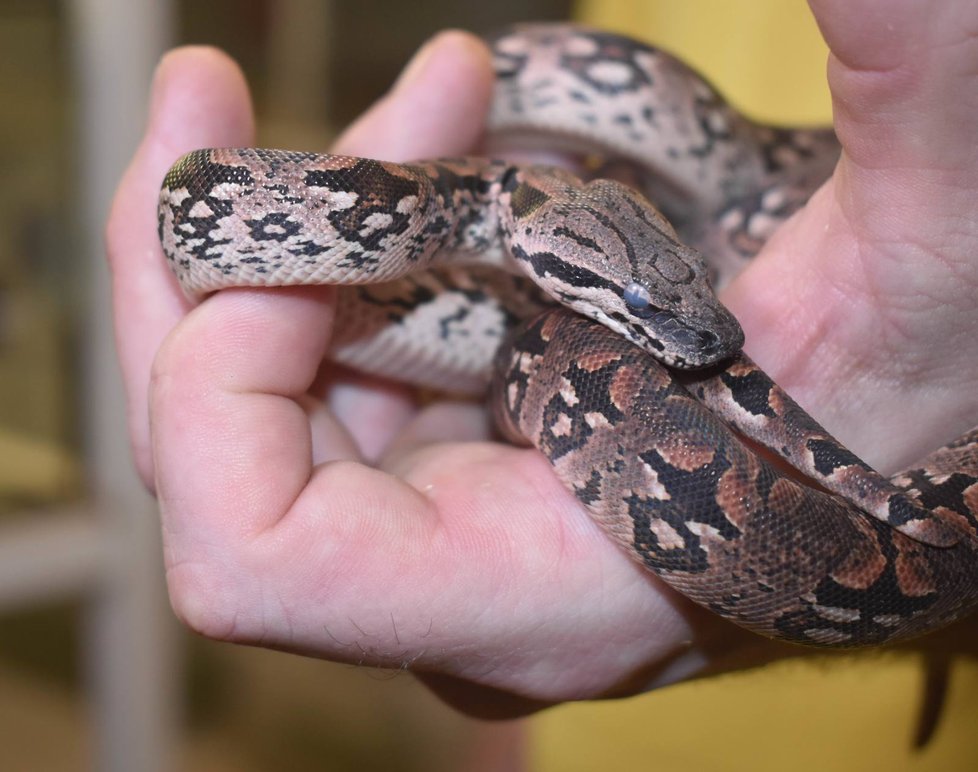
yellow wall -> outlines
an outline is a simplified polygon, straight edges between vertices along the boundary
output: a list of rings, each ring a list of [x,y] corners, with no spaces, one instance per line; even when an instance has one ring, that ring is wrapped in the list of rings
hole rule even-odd
[[[870,654],[839,661],[794,661],[757,670],[673,687],[627,700],[573,704],[545,712],[533,721],[530,739],[533,772],[588,772],[595,770],[670,772],[958,772],[978,770],[978,745],[975,741],[975,718],[978,714],[978,665],[963,660],[954,665],[948,698],[935,736],[922,752],[911,749],[919,709],[923,675],[918,657]]]

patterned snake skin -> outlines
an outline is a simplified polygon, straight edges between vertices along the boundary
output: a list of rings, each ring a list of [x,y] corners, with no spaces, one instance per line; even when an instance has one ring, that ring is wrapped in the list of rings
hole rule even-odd
[[[498,141],[511,134],[564,151],[603,157],[606,169],[629,167],[633,184],[660,206],[661,214],[629,185],[600,178],[586,183],[567,170],[471,158],[399,164],[338,156],[255,149],[196,150],[176,162],[162,183],[158,227],[166,256],[185,290],[196,297],[226,287],[319,283],[343,285],[332,357],[365,370],[456,392],[482,392],[496,366],[492,407],[507,438],[536,446],[550,460],[557,475],[623,549],[681,592],[723,617],[764,635],[815,646],[868,646],[917,635],[967,615],[978,603],[978,429],[934,453],[914,468],[885,480],[838,443],[740,352],[744,333],[711,289],[727,281],[829,174],[839,153],[831,132],[775,129],[753,124],[732,110],[699,76],[673,57],[628,39],[569,25],[525,25],[493,39],[498,84],[490,128]],[[781,457],[825,490],[804,486],[746,448],[730,427]]]

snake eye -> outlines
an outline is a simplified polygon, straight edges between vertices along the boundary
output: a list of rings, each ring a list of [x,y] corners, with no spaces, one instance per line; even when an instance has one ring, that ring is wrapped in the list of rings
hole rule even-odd
[[[647,288],[638,282],[631,282],[625,288],[623,292],[623,298],[625,302],[633,312],[637,312],[638,314],[649,309],[651,304],[651,297]]]

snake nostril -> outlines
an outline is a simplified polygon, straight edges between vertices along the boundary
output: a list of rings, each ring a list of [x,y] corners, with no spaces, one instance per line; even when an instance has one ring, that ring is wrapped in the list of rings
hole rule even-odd
[[[720,337],[712,331],[707,330],[700,332],[699,339],[703,350],[709,352],[715,351],[720,345]]]

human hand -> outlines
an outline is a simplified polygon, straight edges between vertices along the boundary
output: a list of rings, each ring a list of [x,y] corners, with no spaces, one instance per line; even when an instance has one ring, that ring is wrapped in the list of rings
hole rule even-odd
[[[246,88],[232,64],[212,50],[177,51],[160,66],[148,134],[122,183],[107,231],[114,278],[119,349],[128,388],[134,451],[140,472],[160,498],[170,593],[177,615],[204,635],[365,664],[410,668],[457,706],[479,713],[517,713],[553,701],[621,693],[784,654],[787,648],[741,631],[690,605],[630,562],[600,533],[535,453],[489,443],[480,409],[441,401],[419,410],[402,389],[319,368],[329,333],[332,293],[328,288],[222,292],[192,310],[170,277],[156,243],[154,206],[159,180],[175,157],[192,147],[253,144]],[[861,369],[806,363],[801,353],[817,343],[817,317],[828,305],[807,285],[792,284],[821,269],[834,293],[830,262],[853,253],[815,249],[820,224],[835,222],[854,246],[876,231],[839,213],[838,195],[859,215],[859,186],[842,175],[775,239],[765,256],[731,290],[726,300],[746,325],[751,353],[830,424],[827,391],[853,387],[851,430],[875,417],[859,407],[878,356]],[[410,78],[341,139],[337,152],[400,159],[470,152],[481,129],[491,76],[484,50],[471,38],[451,34],[429,48]],[[836,67],[836,93],[843,101],[857,99],[860,83]],[[793,308],[767,289],[774,277],[787,277],[799,304]],[[854,12],[822,2],[815,10],[836,20]],[[866,99],[861,121],[890,104]],[[845,312],[874,299],[854,289]],[[825,25],[841,55],[847,32]],[[848,341],[840,330],[821,330],[835,347]],[[907,395],[893,378],[891,408]],[[804,334],[800,344],[789,339],[787,319]],[[851,440],[872,462],[874,447]],[[863,126],[852,118],[857,143]],[[897,168],[892,188],[902,191]]]
[[[945,2],[811,0],[810,4],[831,50],[828,73],[833,95],[836,131],[845,149],[834,176],[774,237],[723,298],[747,330],[747,350],[782,386],[851,449],[884,472],[895,472],[978,424],[975,384],[978,378],[978,338],[972,333],[978,317],[978,261],[974,257],[978,225],[973,213],[978,177],[978,155],[975,151],[976,80],[978,8],[972,4]]]
[[[184,49],[165,58],[157,75],[147,135],[122,183],[108,225],[109,258],[113,269],[119,351],[128,389],[134,454],[143,479],[160,499],[169,590],[177,615],[205,636],[298,651],[331,659],[415,670],[451,701],[474,710],[516,712],[547,702],[638,688],[679,652],[699,647],[698,623],[730,635],[729,626],[691,607],[629,561],[604,537],[536,453],[491,443],[481,407],[440,401],[419,410],[397,386],[352,378],[321,362],[330,331],[333,293],[329,288],[223,291],[193,309],[170,276],[157,243],[154,208],[159,182],[172,160],[193,147],[254,144],[247,91],[234,64],[212,50]],[[339,140],[336,151],[397,160],[469,152],[480,137],[492,79],[486,50],[468,35],[440,36],[393,92]],[[735,629],[732,634],[752,647],[757,639]]]
[[[978,340],[973,333],[978,317],[978,261],[974,257],[978,225],[973,213],[978,177],[978,155],[974,148],[978,7],[949,0],[924,6],[908,0],[860,0],[808,0],[831,51],[828,72],[833,97],[835,130],[845,150],[833,177],[795,217],[783,226],[722,298],[746,328],[748,353],[837,438],[885,474],[904,468],[978,424]],[[978,617],[973,616],[927,637],[901,644],[901,648],[974,655]]]

